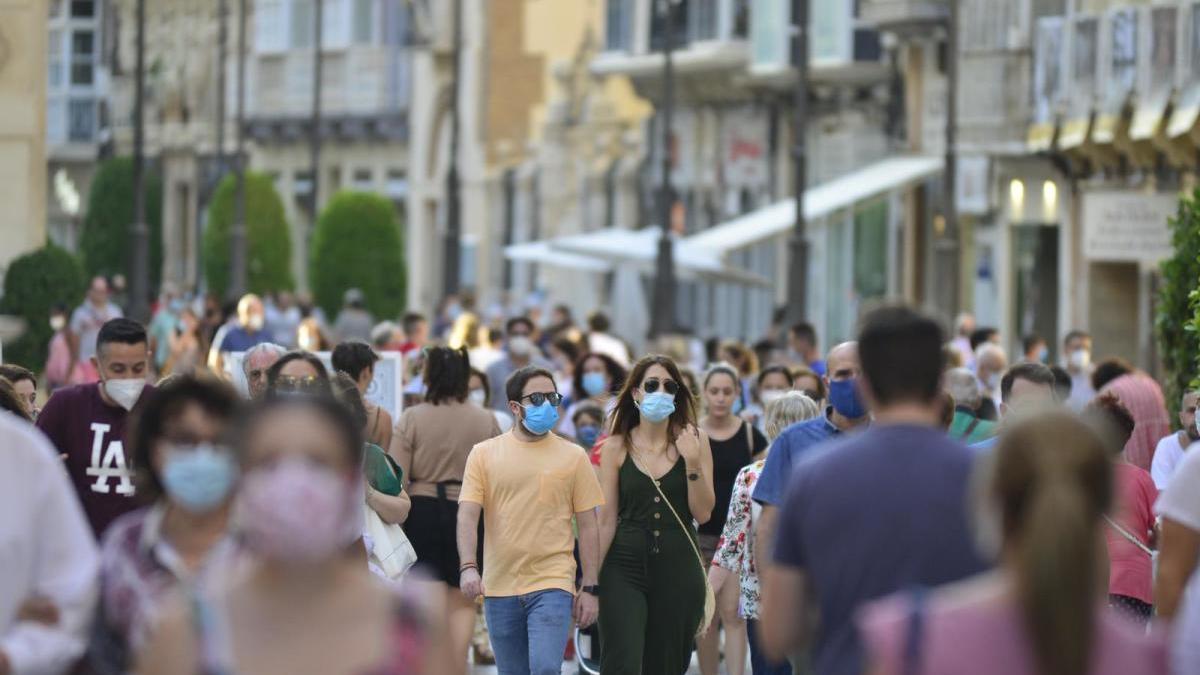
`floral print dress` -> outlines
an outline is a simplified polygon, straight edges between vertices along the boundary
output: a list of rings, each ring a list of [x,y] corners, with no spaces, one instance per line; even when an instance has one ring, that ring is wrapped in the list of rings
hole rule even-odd
[[[760,460],[741,469],[735,480],[727,518],[712,564],[720,567],[738,575],[740,586],[739,614],[744,618],[757,620],[759,615],[760,589],[758,573],[755,565],[754,542],[755,522],[761,512],[761,507],[751,499],[753,490],[765,464],[765,460]]]

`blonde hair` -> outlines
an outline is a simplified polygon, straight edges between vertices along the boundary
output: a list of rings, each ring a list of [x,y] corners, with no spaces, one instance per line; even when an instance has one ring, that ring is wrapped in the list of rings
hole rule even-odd
[[[765,409],[764,422],[764,431],[769,441],[774,441],[782,431],[793,424],[818,417],[821,413],[819,405],[801,391],[787,391],[783,396],[767,405]]]

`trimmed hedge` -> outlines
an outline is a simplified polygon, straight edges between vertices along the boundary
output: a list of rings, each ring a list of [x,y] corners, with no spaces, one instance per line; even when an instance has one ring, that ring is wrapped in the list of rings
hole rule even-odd
[[[246,172],[246,212],[247,280],[248,291],[260,294],[295,288],[291,267],[292,243],[283,205],[270,177],[259,172]],[[211,202],[203,241],[204,269],[209,289],[224,298],[228,286],[230,269],[230,228],[234,217],[236,197],[236,176],[230,172],[221,182]]]
[[[61,303],[67,306],[69,313],[82,300],[87,286],[87,277],[79,260],[67,251],[53,244],[49,244],[43,248],[21,256],[11,262],[4,277],[3,297],[0,301],[0,313],[20,316],[27,322],[26,331],[18,340],[4,345],[4,361],[24,366],[36,372],[42,370],[46,360],[48,343],[53,334],[49,326],[49,314],[54,305]]]
[[[406,270],[402,238],[393,205],[387,198],[372,193],[343,191],[334,196],[320,215],[312,241],[309,275],[316,303],[331,317],[341,309],[344,292],[351,288],[358,288],[365,294],[367,308],[375,317],[397,317],[405,308]]]
[[[1185,196],[1180,201],[1176,216],[1168,222],[1172,231],[1173,256],[1161,264],[1162,282],[1156,320],[1156,333],[1159,351],[1165,369],[1167,405],[1173,414],[1178,411],[1183,392],[1194,385],[1198,374],[1197,361],[1200,356],[1200,336],[1197,332],[1197,301],[1200,282],[1200,189],[1189,197]]]
[[[90,188],[80,243],[83,267],[89,277],[99,275],[110,277],[115,274],[129,275],[131,249],[130,240],[134,209],[133,184],[133,160],[127,156],[104,160],[98,167]],[[147,162],[145,169],[146,222],[149,229],[149,246],[150,258],[149,273],[151,288],[157,288],[161,279],[163,251],[162,238],[162,214],[163,188],[162,181],[151,162]]]

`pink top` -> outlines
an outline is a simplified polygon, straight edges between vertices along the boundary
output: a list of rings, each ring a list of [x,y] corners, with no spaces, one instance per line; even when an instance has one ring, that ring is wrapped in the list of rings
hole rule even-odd
[[[1126,461],[1149,472],[1157,441],[1172,432],[1161,388],[1155,380],[1142,373],[1134,373],[1119,377],[1106,385],[1100,393],[1113,393],[1129,411],[1135,422],[1134,430],[1124,449],[1124,454]]]
[[[1115,482],[1117,502],[1117,510],[1113,517],[1114,521],[1149,547],[1150,534],[1155,520],[1153,508],[1158,496],[1158,491],[1150,475],[1147,471],[1123,462],[1118,462],[1115,467]],[[1149,555],[1130,541],[1111,525],[1106,524],[1105,532],[1110,561],[1109,593],[1134,598],[1153,605],[1153,565]]]
[[[1036,675],[1032,649],[1016,607],[1003,593],[1004,585],[991,576],[965,582],[958,587],[970,585],[978,588],[961,593],[957,587],[949,592],[934,592],[926,606],[916,673],[924,675]],[[1095,637],[1089,675],[1165,675],[1168,671],[1167,645],[1162,636],[1146,636],[1144,627],[1136,627],[1105,609],[1099,615],[1098,633]],[[881,675],[899,675],[905,672],[906,662],[904,657],[911,621],[912,595],[902,593],[868,605],[860,615],[859,623],[872,672]]]

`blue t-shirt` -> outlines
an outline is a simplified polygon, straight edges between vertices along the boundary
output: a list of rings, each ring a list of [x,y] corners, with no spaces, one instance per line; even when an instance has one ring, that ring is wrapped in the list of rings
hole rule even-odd
[[[753,500],[765,505],[778,506],[782,503],[788,482],[801,457],[813,447],[840,434],[840,430],[829,420],[833,408],[827,408],[823,416],[797,423],[786,428],[773,442],[765,464],[752,494]]]
[[[220,352],[244,352],[256,345],[270,341],[271,336],[265,329],[252,333],[238,324],[229,329],[226,333],[220,347]]]
[[[912,425],[882,425],[831,444],[827,451],[804,462],[791,478],[780,513],[773,557],[778,564],[804,570],[820,611],[820,628],[814,643],[814,671],[826,675],[857,675],[863,671],[862,648],[854,621],[856,611],[864,603],[910,587],[934,587],[976,574],[988,567],[976,552],[968,524],[968,486],[975,454],[937,428]]]

